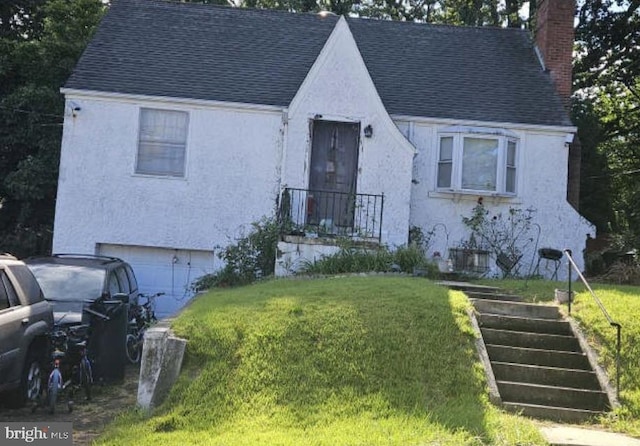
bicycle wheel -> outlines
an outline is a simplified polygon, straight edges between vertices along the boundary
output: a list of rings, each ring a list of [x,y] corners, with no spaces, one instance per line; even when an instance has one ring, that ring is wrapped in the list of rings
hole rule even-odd
[[[57,386],[52,386],[49,390],[48,395],[48,399],[49,413],[51,414],[55,414],[56,402],[57,404],[58,390],[59,390]]]
[[[138,337],[132,334],[128,334],[126,338],[126,354],[127,358],[132,364],[136,364],[140,361],[141,353],[142,342],[138,338]]]
[[[84,389],[86,398],[89,402],[91,399],[91,390],[93,381],[91,364],[88,358],[84,357],[80,362],[79,379],[79,385]]]

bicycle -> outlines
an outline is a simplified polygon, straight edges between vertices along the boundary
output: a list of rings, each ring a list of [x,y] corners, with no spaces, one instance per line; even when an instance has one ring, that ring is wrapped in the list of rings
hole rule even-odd
[[[54,414],[56,409],[56,405],[62,393],[67,393],[67,408],[70,413],[73,409],[75,392],[81,389],[84,390],[86,399],[91,401],[91,389],[93,382],[93,375],[92,366],[86,349],[89,326],[84,324],[70,327],[59,327],[50,334],[52,348],[52,369],[49,375],[47,388],[48,392],[46,403],[49,409],[49,413]]]
[[[141,358],[145,330],[156,323],[157,319],[155,315],[155,298],[166,294],[161,291],[152,295],[146,294],[139,294],[139,298],[145,298],[146,302],[141,305],[134,305],[131,309],[131,316],[129,322],[129,328],[126,340],[126,355],[128,360],[133,364],[138,364]]]

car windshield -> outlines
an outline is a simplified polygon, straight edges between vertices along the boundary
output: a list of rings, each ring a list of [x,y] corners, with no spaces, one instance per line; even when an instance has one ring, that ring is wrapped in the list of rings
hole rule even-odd
[[[54,301],[54,311],[68,311],[72,310],[81,311],[83,301],[97,299],[102,293],[105,280],[106,270],[77,265],[45,264],[31,264],[29,266],[40,285],[46,298]],[[77,302],[76,306],[70,302]],[[57,306],[65,308],[59,310]]]

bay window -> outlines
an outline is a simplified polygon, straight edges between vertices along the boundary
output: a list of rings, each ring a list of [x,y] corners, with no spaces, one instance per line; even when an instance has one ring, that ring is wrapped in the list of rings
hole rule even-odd
[[[479,192],[508,195],[515,195],[517,184],[517,155],[518,139],[509,132],[489,130],[480,131],[464,128],[460,129],[455,128],[450,131],[440,133],[438,141],[439,151],[436,181],[437,189],[442,191]]]

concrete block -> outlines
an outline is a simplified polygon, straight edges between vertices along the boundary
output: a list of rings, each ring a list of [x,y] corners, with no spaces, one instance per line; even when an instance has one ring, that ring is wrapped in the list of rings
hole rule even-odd
[[[145,409],[150,409],[159,405],[166,397],[179,375],[186,345],[186,340],[172,336],[168,327],[154,327],[147,330],[145,334],[140,371],[137,401],[140,406]]]
[[[470,318],[475,334],[475,345],[484,369],[487,381],[487,385],[489,392],[489,398],[492,403],[499,406],[503,403],[496,383],[496,379],[494,375],[487,349],[475,314],[472,310],[468,310],[468,314]]]

